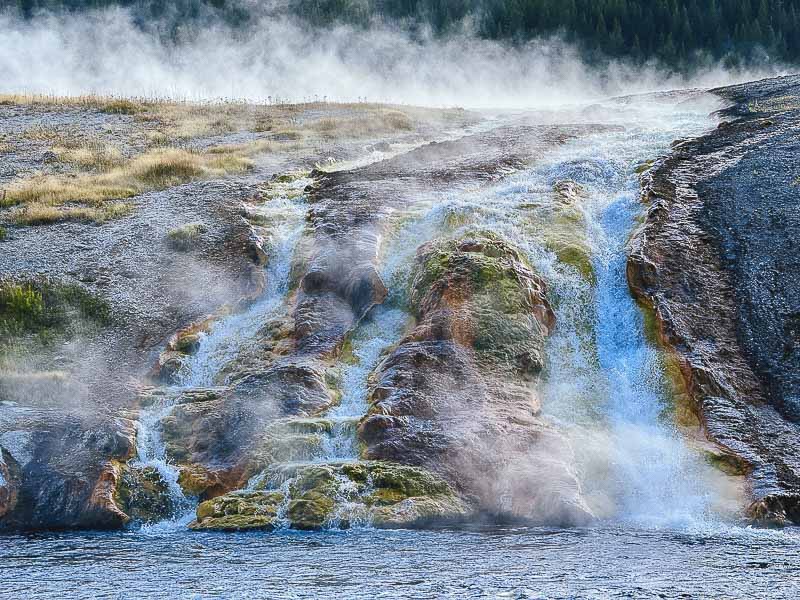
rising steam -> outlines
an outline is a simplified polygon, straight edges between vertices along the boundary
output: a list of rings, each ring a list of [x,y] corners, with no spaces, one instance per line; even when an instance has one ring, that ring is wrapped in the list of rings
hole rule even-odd
[[[68,95],[92,93],[111,95],[205,99],[232,98],[260,101],[279,100],[298,101],[313,99],[386,101],[421,105],[508,108],[553,106],[604,96],[690,86],[710,87],[754,78],[756,74],[708,66],[692,78],[667,73],[653,66],[644,70],[613,61],[602,68],[582,62],[576,50],[557,39],[539,40],[515,47],[462,34],[441,38],[423,34],[414,37],[383,24],[366,30],[340,26],[319,31],[288,17],[264,17],[244,33],[218,25],[195,32],[176,43],[135,26],[131,13],[119,8],[78,15],[40,16],[28,23],[10,15],[0,16],[4,42],[0,55],[0,92],[29,92]]]

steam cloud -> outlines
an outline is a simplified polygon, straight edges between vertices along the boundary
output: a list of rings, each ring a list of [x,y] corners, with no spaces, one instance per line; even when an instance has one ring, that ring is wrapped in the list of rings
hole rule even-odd
[[[257,101],[326,99],[347,102],[362,99],[433,106],[513,108],[549,107],[605,96],[670,88],[723,85],[779,72],[779,67],[760,73],[727,70],[712,65],[690,78],[655,68],[636,69],[616,61],[601,68],[583,62],[576,51],[557,39],[542,40],[515,47],[462,34],[442,39],[424,35],[415,37],[382,24],[367,30],[341,26],[325,30],[313,29],[287,17],[265,17],[244,33],[221,27],[207,28],[176,44],[135,26],[131,14],[123,9],[109,9],[76,16],[41,16],[27,23],[9,15],[0,16],[4,42],[0,55],[0,92],[25,92],[67,95],[94,93],[106,95],[165,97],[193,100],[231,98]]]

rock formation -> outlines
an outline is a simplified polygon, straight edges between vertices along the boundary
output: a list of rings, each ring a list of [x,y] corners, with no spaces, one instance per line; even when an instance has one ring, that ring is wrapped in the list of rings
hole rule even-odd
[[[370,400],[370,408],[359,429],[365,457],[423,466],[441,475],[473,503],[476,510],[494,519],[581,525],[592,518],[580,495],[578,483],[568,466],[569,448],[567,443],[538,417],[539,405],[533,384],[543,366],[544,339],[555,322],[541,280],[532,272],[520,252],[493,234],[481,232],[456,240],[440,240],[420,248],[410,298],[418,325],[379,366]]]
[[[798,400],[800,361],[797,321],[800,310],[800,264],[797,259],[798,199],[797,125],[800,120],[800,84],[795,77],[770,80],[715,90],[732,105],[721,113],[724,120],[716,130],[696,140],[676,144],[671,155],[655,165],[649,173],[643,199],[648,204],[646,221],[633,240],[627,274],[633,293],[654,312],[658,337],[677,357],[683,382],[693,400],[695,413],[708,438],[718,445],[721,461],[745,466],[753,500],[749,513],[757,523],[774,524],[798,522],[800,490],[800,407]]]

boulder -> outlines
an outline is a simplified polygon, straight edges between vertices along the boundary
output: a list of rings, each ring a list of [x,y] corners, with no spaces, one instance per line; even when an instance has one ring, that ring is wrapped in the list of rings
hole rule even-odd
[[[57,414],[26,410],[12,411],[9,419],[0,421],[0,449],[5,467],[0,466],[0,472],[6,469],[3,479],[13,485],[0,486],[0,497],[7,498],[0,505],[6,508],[0,516],[0,529],[120,528],[128,521],[128,517],[118,503],[116,492],[120,477],[119,463],[131,457],[133,453],[135,429],[132,421],[123,418],[97,419],[81,414]]]

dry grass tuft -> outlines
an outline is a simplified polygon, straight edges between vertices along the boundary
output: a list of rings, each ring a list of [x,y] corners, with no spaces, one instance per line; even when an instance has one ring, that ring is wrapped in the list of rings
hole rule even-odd
[[[346,118],[334,117],[326,117],[313,122],[308,126],[312,130],[322,134],[326,137],[344,137],[357,138],[368,137],[400,131],[411,131],[414,127],[414,123],[408,115],[397,110],[382,110]]]
[[[123,163],[124,158],[120,150],[114,146],[98,139],[94,139],[78,145],[54,146],[51,151],[56,155],[58,161],[84,169],[99,170],[109,170]]]
[[[185,251],[190,249],[197,244],[208,229],[203,223],[197,222],[189,223],[171,230],[168,232],[167,237],[170,246],[178,250]]]
[[[120,211],[119,204],[106,205],[106,201],[129,198],[148,191],[163,189],[194,180],[219,177],[229,173],[240,173],[252,169],[252,164],[246,157],[235,155],[218,155],[198,153],[173,148],[149,151],[105,172],[98,174],[81,174],[76,176],[44,175],[13,184],[0,199],[0,206],[24,205],[23,209],[16,212],[13,217],[16,222],[23,224],[47,223],[59,220],[83,220],[102,221],[128,213],[128,209]],[[70,203],[79,203],[86,206],[61,206]]]
[[[124,114],[133,115],[143,112],[146,108],[140,103],[132,100],[124,99],[113,99],[100,106],[100,111],[111,114]]]
[[[55,160],[75,166],[83,169],[106,170],[118,165],[124,160],[119,148],[94,135],[85,135],[74,129],[61,129],[48,127],[36,126],[23,131],[22,137],[31,141],[44,142],[50,145],[50,151],[55,155]]]
[[[68,221],[75,221],[101,223],[128,215],[133,211],[133,205],[122,203],[107,203],[96,207],[78,206],[54,206],[38,203],[25,206],[14,214],[14,221],[21,225],[37,225]]]

